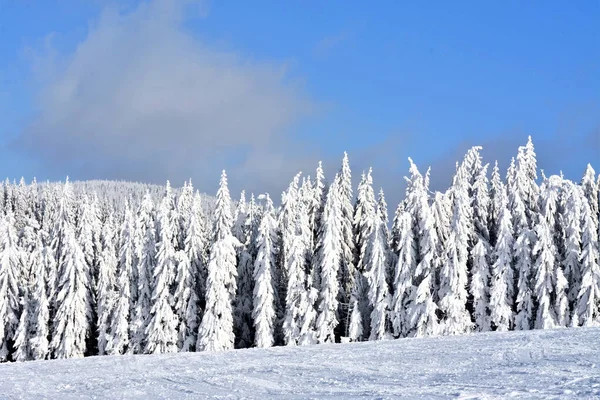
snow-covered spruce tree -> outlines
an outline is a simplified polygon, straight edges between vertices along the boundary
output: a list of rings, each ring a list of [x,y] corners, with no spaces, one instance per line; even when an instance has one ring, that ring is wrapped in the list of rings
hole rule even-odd
[[[582,276],[581,283],[573,315],[573,320],[572,322],[574,326],[600,326],[600,255],[598,249],[598,228],[592,215],[593,213],[589,204],[587,201],[583,201],[582,214],[582,235],[581,272]]]
[[[568,282],[564,276],[561,264],[561,254],[564,254],[563,247],[564,238],[563,227],[559,224],[560,218],[559,210],[560,204],[559,194],[562,190],[563,180],[561,177],[555,175],[545,179],[540,189],[540,199],[539,203],[540,217],[545,220],[553,245],[552,249],[553,253],[552,257],[554,265],[552,272],[552,304],[557,326],[566,327],[569,323],[569,306],[567,296]]]
[[[298,345],[303,336],[308,333],[303,331],[305,314],[309,307],[308,301],[307,282],[306,272],[308,265],[308,251],[310,248],[310,241],[311,235],[306,207],[300,198],[295,201],[296,209],[290,215],[293,232],[293,236],[291,236],[287,254],[284,261],[287,274],[287,287],[285,301],[285,314],[283,324],[283,330],[284,340],[286,345]],[[309,329],[313,327],[307,326]]]
[[[49,353],[49,307],[47,283],[47,267],[46,263],[48,259],[54,260],[50,255],[51,249],[43,244],[40,233],[38,239],[37,244],[32,255],[31,273],[32,279],[32,292],[30,308],[31,312],[29,330],[30,328],[29,345],[31,359],[36,360],[42,360],[47,358]]]
[[[208,275],[206,283],[206,307],[198,333],[197,350],[216,351],[233,349],[234,344],[233,321],[233,302],[236,291],[236,280],[237,276],[236,263],[236,246],[240,245],[231,232],[233,222],[231,212],[231,201],[227,183],[227,177],[224,170],[221,176],[220,187],[217,193],[216,213],[215,224],[213,229],[214,241],[211,248],[208,266]]]
[[[111,330],[113,309],[116,298],[116,271],[118,262],[115,243],[115,236],[116,230],[112,215],[109,215],[102,228],[101,237],[101,247],[98,262],[98,278],[96,287],[97,307],[98,355],[105,355],[107,352],[107,344],[111,339]]]
[[[437,314],[438,307],[434,301],[435,291],[435,275],[438,238],[433,217],[429,203],[429,197],[427,193],[429,170],[422,185],[416,186],[414,209],[414,223],[413,232],[417,234],[417,258],[418,262],[414,270],[413,287],[410,293],[409,306],[407,313],[407,334],[414,337],[437,335],[440,331]],[[416,169],[411,159],[411,168]]]
[[[117,266],[116,296],[112,314],[109,339],[106,350],[108,354],[123,354],[130,350],[130,337],[134,334],[128,330],[134,326],[130,324],[131,316],[134,312],[137,295],[137,290],[134,289],[137,283],[134,273],[135,256],[134,237],[134,222],[132,213],[128,204],[125,209],[125,215],[120,230],[119,256]]]
[[[145,331],[146,335],[146,343],[145,352],[155,354],[173,352],[177,351],[177,317],[173,311],[172,305],[171,286],[174,282],[177,265],[175,261],[176,231],[175,226],[177,220],[174,211],[172,193],[168,181],[166,191],[157,212],[157,236],[158,240],[153,278],[152,306],[150,312],[150,317]]]
[[[384,231],[383,231],[385,239],[384,238],[385,250],[387,255],[386,276],[386,280],[388,283],[388,288],[392,288],[393,282],[392,282],[394,271],[396,261],[394,255],[390,246],[391,240],[391,235],[389,227],[389,220],[388,207],[383,189],[381,187],[378,193],[377,204],[377,209],[379,213],[379,216],[382,220],[384,224]]]
[[[517,276],[517,286],[515,324],[515,330],[528,330],[533,328],[534,317],[533,300],[532,263],[532,252],[535,241],[535,233],[529,228],[526,210],[522,197],[520,186],[527,186],[522,174],[517,171],[513,158],[507,174],[507,184],[508,204],[512,219],[513,225],[513,236],[515,240],[513,245],[514,271]]]
[[[28,287],[26,286],[23,290],[23,294],[20,299],[21,309],[19,321],[14,337],[14,346],[15,350],[12,359],[19,362],[31,360],[31,354],[29,344],[30,320],[30,314],[29,310],[31,301]]]
[[[120,264],[118,268],[117,287],[117,291],[115,294],[114,306],[111,321],[110,332],[106,346],[106,353],[109,355],[116,355],[125,354],[125,352],[130,351],[129,328],[130,283],[130,277],[127,273],[127,269],[122,267],[124,266]]]
[[[521,177],[519,189],[521,192],[521,196],[525,205],[526,212],[530,229],[533,229],[537,222],[537,214],[539,211],[538,206],[539,188],[536,182],[537,178],[537,164],[536,155],[531,137],[529,135],[527,144],[519,148],[517,158],[516,171]]]
[[[339,186],[341,182],[341,177],[337,174],[329,190],[323,215],[323,231],[321,236],[320,253],[320,291],[317,322],[316,323],[317,339],[319,343],[330,343],[335,342],[334,330],[338,324],[338,292],[340,288],[338,281],[338,275],[344,254],[340,244],[342,240],[342,223],[343,215],[342,211]]]
[[[193,270],[189,259],[185,251],[181,250],[175,253],[175,263],[177,266],[177,271],[174,296],[175,308],[178,319],[178,325],[177,329],[178,335],[177,347],[180,351],[187,352],[192,351],[195,347],[197,339],[198,325],[198,298],[196,292],[196,275]]]
[[[493,259],[490,295],[490,316],[492,325],[496,330],[503,331],[512,329],[514,324],[513,305],[514,307],[514,273],[512,268],[513,252],[513,244],[514,242],[511,215],[507,207],[508,199],[502,182],[498,182],[494,192],[494,208],[498,214],[496,226],[498,231],[495,234],[496,240],[496,244],[493,251]]]
[[[277,279],[279,309],[280,314],[278,316],[282,323],[284,318],[284,314],[286,308],[287,288],[288,287],[289,261],[293,258],[289,256],[295,233],[296,223],[297,203],[299,200],[298,192],[299,186],[300,172],[292,180],[287,189],[282,195],[282,202],[278,218],[279,246],[280,250],[279,257],[279,261],[281,268],[277,275]]]
[[[146,330],[151,313],[153,285],[153,275],[155,270],[156,260],[156,226],[154,210],[154,204],[150,193],[146,192],[138,209],[135,224],[135,234],[134,238],[136,267],[138,280],[137,285],[137,297],[133,314],[131,331],[132,331],[130,344],[133,354],[142,354],[146,346]]]
[[[338,299],[340,323],[338,327],[338,332],[342,334],[346,333],[347,309],[354,285],[355,271],[354,259],[355,255],[355,248],[353,230],[353,216],[354,212],[353,201],[353,196],[350,165],[347,153],[345,151],[339,176],[340,181],[337,186],[340,212],[339,217],[341,225],[339,241],[338,245],[341,249],[341,263],[338,274],[339,274],[340,285],[338,293]]]
[[[491,252],[490,243],[490,237],[488,227],[490,201],[487,176],[487,164],[479,169],[479,171],[472,186],[472,201],[474,233],[472,242],[474,243],[470,251],[470,255],[472,267],[471,283],[469,287],[470,295],[473,300],[473,314],[475,322],[475,329],[478,331],[487,331],[491,330],[490,323],[489,309],[490,295],[489,291],[490,269],[489,257]]]
[[[192,215],[190,218],[186,236],[185,249],[191,264],[192,269],[195,273],[196,277],[196,291],[198,295],[199,309],[203,310],[205,306],[205,286],[207,274],[208,244],[208,230],[206,224],[206,218],[202,206],[201,195],[197,192],[195,193],[192,208]]]
[[[51,349],[54,358],[76,358],[83,357],[86,349],[86,339],[89,333],[91,313],[91,300],[88,276],[86,269],[85,255],[76,239],[74,230],[70,224],[66,223],[61,231],[63,237],[55,240],[59,240],[61,244],[58,265],[57,291],[55,300],[56,312],[53,319],[54,323],[52,333]],[[65,212],[61,210],[60,215]]]
[[[176,250],[183,250],[185,246],[186,234],[189,223],[189,219],[191,216],[194,193],[193,185],[190,178],[190,182],[185,182],[177,201],[177,207],[176,205],[178,219],[177,230],[177,243]]]
[[[191,213],[186,230],[184,247],[185,251],[185,258],[182,253],[178,257],[177,291],[175,297],[178,304],[176,308],[180,310],[179,321],[179,348],[183,351],[191,351],[195,350],[197,339],[198,328],[201,316],[200,301],[198,294],[199,284],[198,280],[205,276],[205,247],[206,235],[199,194],[196,194],[192,201]]]
[[[581,189],[578,186],[567,180],[563,182],[564,204],[562,208],[561,220],[564,234],[563,251],[561,261],[565,276],[569,284],[568,295],[567,295],[570,306],[570,309],[573,313],[575,306],[575,302],[578,296],[581,283],[580,255],[582,250],[581,245],[581,217],[583,205]]]
[[[535,263],[534,267],[535,271],[535,276],[534,293],[537,305],[537,312],[535,322],[535,329],[545,329],[557,327],[557,318],[553,304],[553,298],[555,287],[556,275],[556,269],[555,248],[547,222],[544,218],[541,218],[535,228],[537,239],[534,249]]]
[[[274,271],[277,254],[277,228],[273,204],[268,194],[265,194],[265,206],[263,216],[260,225],[257,241],[258,253],[254,265],[253,317],[255,330],[255,346],[261,348],[274,346],[274,334],[276,314],[276,285]]]
[[[367,174],[363,174],[357,192],[357,199],[354,216],[354,232],[356,256],[354,263],[356,270],[354,282],[350,299],[352,304],[356,303],[363,323],[363,333],[368,338],[370,330],[370,321],[371,309],[368,294],[369,285],[364,275],[369,268],[372,261],[373,241],[374,238],[373,233],[376,228],[378,221],[376,207],[377,207],[372,183],[371,169]],[[352,313],[357,313],[353,308]],[[350,314],[345,317],[350,319]]]
[[[84,254],[86,262],[86,270],[88,274],[89,287],[93,288],[96,286],[97,272],[97,261],[99,249],[99,233],[101,230],[101,223],[98,217],[97,210],[97,204],[85,194],[77,203],[77,213],[76,236]],[[95,303],[95,296],[92,296],[93,305]]]
[[[506,189],[500,175],[497,161],[496,160],[492,172],[490,182],[490,199],[488,221],[490,240],[490,245],[495,248],[498,233],[500,229],[500,220],[503,207],[508,205],[502,205],[502,201],[507,201],[506,194]]]
[[[590,211],[595,223],[598,224],[599,206],[600,192],[599,194],[600,189],[596,182],[596,175],[595,171],[590,164],[588,164],[585,171],[584,175],[581,181],[581,187],[584,196],[587,200],[590,207]]]
[[[312,248],[311,253],[316,253],[316,249],[318,245],[318,234],[321,228],[322,220],[322,216],[324,208],[327,191],[327,187],[321,161],[319,163],[316,172],[314,183],[312,189],[312,197],[309,209],[309,223],[312,234]],[[318,257],[313,257],[314,260],[318,260]],[[312,263],[316,264],[316,261]]]
[[[253,267],[253,256],[250,251],[252,232],[247,224],[249,216],[248,207],[245,198],[245,193],[242,191],[240,199],[237,206],[234,218],[233,234],[241,245],[237,247],[237,294],[235,299],[234,316],[234,328],[236,339],[236,348],[243,348],[250,347],[253,343],[252,305],[253,287],[252,277]]]
[[[412,228],[412,215],[407,211],[403,211],[397,219],[398,223],[397,227],[400,239],[398,246],[398,256],[394,276],[393,293],[391,307],[391,315],[392,325],[395,337],[402,337],[407,335],[409,330],[409,322],[406,309],[413,291],[412,280],[412,274],[416,267],[416,263],[417,251]]]
[[[73,195],[71,185],[67,177],[60,193],[56,193],[58,201],[56,214],[53,220],[54,223],[49,236],[51,239],[51,247],[54,254],[54,257],[57,262],[57,275],[60,269],[60,261],[62,257],[64,242],[66,235],[66,230],[74,230],[74,223],[75,221],[73,207]],[[57,293],[58,276],[54,277],[50,275],[49,278],[56,278],[56,280],[51,282],[50,302],[51,306],[51,320],[57,307],[55,298]],[[57,186],[57,192],[60,188]]]
[[[299,222],[299,226],[304,227],[301,231],[303,237],[302,241],[306,249],[305,256],[306,257],[305,290],[303,295],[306,299],[301,302],[303,306],[300,311],[301,316],[300,335],[298,344],[303,345],[309,345],[317,343],[316,332],[315,328],[317,316],[317,310],[318,294],[317,283],[318,277],[315,270],[316,263],[315,259],[318,259],[318,253],[314,253],[316,247],[313,242],[314,238],[310,223],[310,209],[313,199],[313,185],[309,176],[303,182],[299,194],[302,205],[299,213],[303,211],[308,215],[299,214]]]
[[[14,224],[15,222],[13,213],[9,210],[6,215],[1,216],[0,223],[0,361],[7,361],[12,350],[13,341],[13,337],[19,322],[20,306],[19,277],[22,266],[20,264],[21,259],[20,254],[20,249],[17,245],[17,237]]]
[[[369,340],[381,340],[387,338],[389,331],[389,323],[390,295],[386,278],[386,274],[388,253],[386,244],[385,225],[377,206],[376,213],[376,222],[369,241],[370,250],[368,250],[370,258],[364,273],[368,286],[368,295],[369,307],[371,311],[370,318],[370,335]]]
[[[469,332],[473,329],[470,316],[466,308],[468,275],[467,267],[469,232],[471,232],[469,209],[468,182],[461,169],[458,165],[452,188],[452,214],[451,231],[446,248],[446,258],[440,273],[439,306],[443,314],[442,329],[445,334],[457,334]]]

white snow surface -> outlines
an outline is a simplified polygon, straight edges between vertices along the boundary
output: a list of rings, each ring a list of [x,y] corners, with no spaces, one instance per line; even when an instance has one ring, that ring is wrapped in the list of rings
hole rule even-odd
[[[103,356],[72,360],[58,360],[0,364],[0,398],[123,399],[282,398],[286,399],[313,398],[474,398],[600,398],[600,328],[576,328],[522,332],[499,332],[458,336],[357,343],[238,350],[216,353],[206,352],[159,355]]]

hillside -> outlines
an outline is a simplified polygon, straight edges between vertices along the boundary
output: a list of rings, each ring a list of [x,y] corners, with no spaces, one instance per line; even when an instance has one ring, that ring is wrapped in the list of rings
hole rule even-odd
[[[5,398],[57,398],[64,399],[87,398],[248,398],[394,398],[398,397],[409,398],[502,398],[515,397],[538,398],[591,398],[600,396],[600,328],[568,329],[479,334],[474,335],[400,340],[349,344],[238,350],[220,353],[167,354],[156,356],[109,356],[70,360],[58,360],[0,364],[0,397]]]

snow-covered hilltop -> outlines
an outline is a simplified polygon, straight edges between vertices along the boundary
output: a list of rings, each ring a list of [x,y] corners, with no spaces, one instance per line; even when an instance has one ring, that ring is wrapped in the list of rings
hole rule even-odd
[[[357,398],[481,398],[490,399],[525,398],[529,399],[574,398],[590,399],[600,397],[600,328],[580,328],[480,334],[359,343],[238,350],[230,352],[211,352],[155,355],[92,357],[80,360],[58,360],[0,365],[0,392],[3,398],[110,399],[155,399],[246,398],[250,399]]]
[[[405,199],[397,206],[390,231],[384,191],[374,194],[372,170],[364,172],[355,192],[352,183],[349,157],[345,155],[339,172],[328,182],[320,163],[314,177],[295,175],[276,209],[268,193],[232,201],[225,170],[221,175],[219,189],[210,207],[189,181],[181,190],[153,186],[103,182],[51,184],[4,183],[0,189],[0,361],[22,361],[102,355],[145,354],[210,351],[262,347],[372,341],[395,338],[455,335],[480,332],[600,325],[599,185],[595,171],[588,165],[580,184],[556,175],[540,179],[531,138],[512,161],[503,180],[496,163],[490,174],[477,146],[470,149],[457,167],[452,185],[445,192],[430,192],[428,171],[423,175],[410,158]]]

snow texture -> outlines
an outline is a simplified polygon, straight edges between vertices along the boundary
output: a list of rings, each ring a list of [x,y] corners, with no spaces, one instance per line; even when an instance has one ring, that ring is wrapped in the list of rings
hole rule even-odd
[[[524,332],[497,332],[448,337],[418,338],[373,342],[211,352],[152,355],[90,357],[83,359],[38,361],[0,365],[0,392],[4,398],[116,399],[215,398],[286,398],[448,398],[598,398],[600,394],[600,328],[575,328]]]

